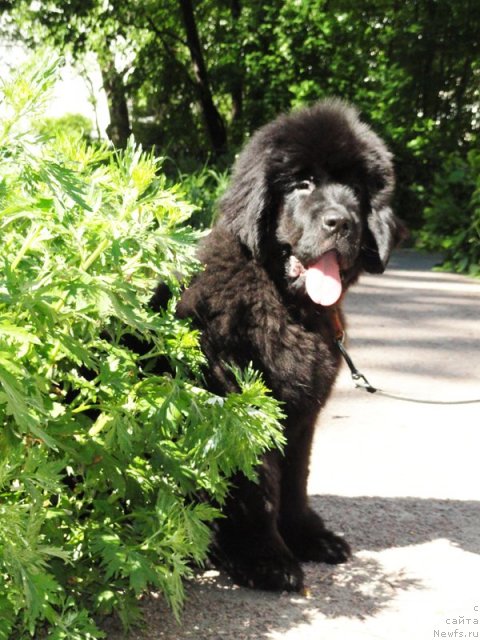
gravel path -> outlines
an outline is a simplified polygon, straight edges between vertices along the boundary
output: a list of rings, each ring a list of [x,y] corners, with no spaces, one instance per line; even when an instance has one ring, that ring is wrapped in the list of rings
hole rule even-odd
[[[370,394],[353,388],[348,371],[344,366],[332,398],[321,418],[312,458],[309,488],[312,502],[333,530],[344,532],[355,553],[351,563],[335,567],[312,564],[305,565],[309,596],[263,593],[237,587],[216,571],[205,571],[187,586],[188,599],[181,624],[176,623],[160,598],[152,597],[145,602],[146,628],[130,635],[129,640],[235,640],[421,640],[439,637],[480,638],[480,404],[442,405],[410,403]],[[365,276],[347,297],[350,355],[372,384],[383,389],[420,398],[446,400],[480,399],[480,282],[456,275],[432,272],[435,259],[406,250],[397,253],[383,277]],[[111,629],[107,640],[120,640],[121,634]]]

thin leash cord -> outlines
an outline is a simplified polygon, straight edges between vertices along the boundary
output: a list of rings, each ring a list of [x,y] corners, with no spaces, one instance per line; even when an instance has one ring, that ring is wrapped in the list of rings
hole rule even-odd
[[[413,398],[387,392],[371,385],[365,376],[355,366],[343,343],[344,337],[344,332],[334,340],[341,354],[350,370],[352,378],[357,388],[361,388],[372,394],[375,393],[392,399],[415,403],[439,405],[460,405],[480,403],[480,398],[476,399],[452,401],[441,401]]]

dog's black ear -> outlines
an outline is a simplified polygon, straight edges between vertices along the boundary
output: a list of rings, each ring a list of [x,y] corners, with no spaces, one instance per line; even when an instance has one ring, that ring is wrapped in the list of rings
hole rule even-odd
[[[366,236],[362,244],[362,250],[363,266],[366,271],[372,273],[383,273],[387,265],[391,252],[408,234],[405,226],[394,214],[391,208],[391,203],[394,191],[395,179],[392,155],[383,142],[375,133],[368,129],[364,136],[366,144],[365,157],[365,164],[366,170],[365,183],[369,194],[370,208],[367,218]]]
[[[408,233],[405,226],[393,213],[390,207],[385,206],[379,209],[373,209],[368,216],[367,223],[368,227],[362,249],[363,266],[366,271],[372,273],[383,273],[387,265],[392,249],[407,237]]]
[[[235,164],[229,188],[221,199],[219,205],[221,216],[218,223],[227,228],[236,235],[239,239],[250,251],[255,258],[262,259],[264,240],[268,233],[269,215],[272,208],[272,199],[269,186],[268,165],[269,156],[267,150],[260,145],[258,140],[253,140],[240,155]]]

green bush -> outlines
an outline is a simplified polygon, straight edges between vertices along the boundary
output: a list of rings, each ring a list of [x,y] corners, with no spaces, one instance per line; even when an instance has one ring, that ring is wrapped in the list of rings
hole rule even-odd
[[[195,204],[196,209],[190,220],[191,224],[198,228],[205,228],[211,226],[215,218],[217,212],[216,207],[216,203],[225,190],[228,180],[229,172],[205,166],[190,173],[181,174],[182,193],[184,193],[187,200]]]
[[[81,114],[66,114],[59,117],[49,117],[41,120],[39,128],[40,132],[50,138],[62,136],[80,138],[91,141],[91,135],[93,127],[89,118]]]
[[[440,251],[446,256],[442,268],[476,276],[480,276],[480,152],[472,150],[464,157],[457,153],[448,156],[435,180],[429,206],[425,211],[425,225],[420,234],[420,246],[429,250]]]
[[[137,620],[140,595],[151,587],[162,592],[178,616],[183,598],[182,580],[191,574],[191,561],[202,562],[209,542],[208,522],[218,514],[212,506],[191,499],[200,490],[221,502],[227,490],[228,476],[240,468],[253,479],[258,455],[268,447],[281,444],[280,409],[254,372],[237,373],[239,392],[222,399],[202,389],[197,335],[186,322],[176,321],[171,309],[156,315],[146,305],[159,278],[171,283],[172,269],[189,276],[197,267],[192,254],[199,233],[185,225],[193,209],[177,197],[175,188],[167,189],[157,160],[130,143],[124,152],[90,147],[78,137],[59,136],[46,141],[35,130],[57,67],[42,60],[22,69],[1,88],[0,151],[0,223],[2,238],[0,253],[0,640],[47,637],[53,640],[78,640],[104,637],[94,620],[115,611],[126,627]],[[148,355],[140,358],[125,346],[125,335],[134,336],[152,345]],[[167,357],[172,373],[160,374],[149,365],[154,356]]]

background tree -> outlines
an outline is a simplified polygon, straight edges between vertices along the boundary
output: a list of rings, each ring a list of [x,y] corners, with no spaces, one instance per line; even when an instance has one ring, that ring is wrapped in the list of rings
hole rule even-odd
[[[189,50],[192,63],[194,79],[201,107],[205,120],[206,129],[214,152],[219,155],[225,152],[227,143],[225,126],[221,117],[213,101],[207,69],[191,0],[179,0],[179,4],[186,35],[187,45]]]

